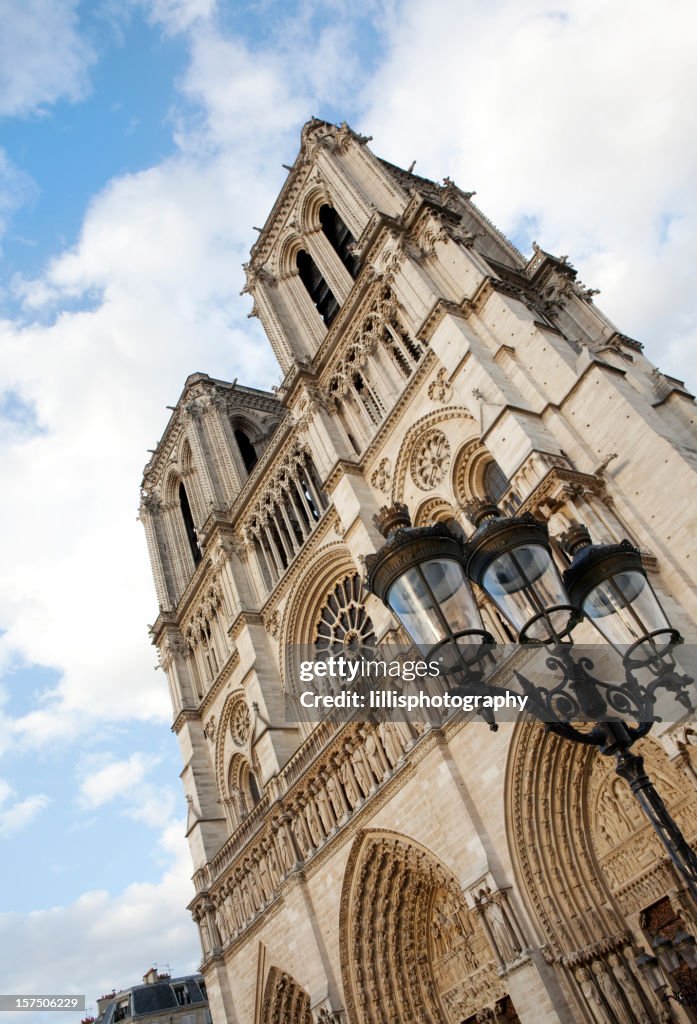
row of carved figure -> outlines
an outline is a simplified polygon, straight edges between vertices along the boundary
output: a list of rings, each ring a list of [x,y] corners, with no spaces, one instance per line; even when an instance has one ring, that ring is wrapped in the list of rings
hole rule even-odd
[[[358,724],[347,734],[343,731],[327,749],[321,763],[283,800],[270,820],[266,820],[255,838],[211,888],[210,897],[194,915],[200,925],[204,954],[240,935],[272,900],[285,877],[296,867],[310,858],[391,775],[418,734],[420,727],[406,722],[382,722]]]

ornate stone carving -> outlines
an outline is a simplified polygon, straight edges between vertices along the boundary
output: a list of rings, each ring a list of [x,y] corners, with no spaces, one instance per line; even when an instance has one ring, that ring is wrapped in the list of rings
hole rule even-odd
[[[333,588],[319,614],[315,629],[314,640],[316,650],[319,657],[344,655],[350,657],[365,657],[375,650],[376,639],[372,622],[364,607],[364,592],[362,582],[357,572],[340,580]]]
[[[428,852],[395,833],[377,832],[358,837],[347,866],[340,916],[344,989],[350,1019],[362,1024],[378,1020],[380,1008],[386,1013],[386,1020],[443,1020],[439,1006],[445,1007],[447,1024],[457,1024],[504,994],[488,944],[474,911],[468,910],[458,884]]]
[[[627,787],[616,777],[609,759],[552,737],[534,726],[522,727],[512,755],[511,812],[514,845],[528,897],[540,924],[554,963],[560,964],[587,1004],[594,1022],[624,1021],[619,1009],[608,1010],[615,987],[613,978],[622,979],[621,1005],[638,1020],[643,1019],[636,1009],[645,1002],[640,981],[631,974],[619,953],[629,941],[624,922],[628,916],[658,900],[676,884],[649,823],[641,815]],[[642,740],[638,746],[670,809],[689,839],[697,835],[697,795],[654,740]],[[563,894],[555,883],[555,878],[565,878]]]
[[[249,708],[244,698],[240,698],[235,704],[231,712],[229,725],[231,737],[236,745],[241,747],[246,744],[249,734],[251,726],[251,718]]]
[[[417,486],[422,490],[427,491],[434,489],[444,478],[450,459],[450,445],[444,433],[437,429],[432,429],[421,437],[414,446],[410,461],[410,468],[412,477]]]
[[[391,461],[387,458],[383,458],[376,469],[371,476],[371,483],[377,489],[389,494],[391,475]]]
[[[265,988],[261,1017],[261,1024],[308,1024],[313,1024],[309,995],[291,976],[274,967],[270,971]]]
[[[441,367],[433,380],[429,386],[428,391],[429,398],[433,401],[444,403],[449,402],[452,397],[453,391],[452,385],[448,379],[448,374],[445,367]]]
[[[271,637],[275,640],[277,640],[280,632],[280,616],[278,610],[274,610],[265,622],[266,627]]]

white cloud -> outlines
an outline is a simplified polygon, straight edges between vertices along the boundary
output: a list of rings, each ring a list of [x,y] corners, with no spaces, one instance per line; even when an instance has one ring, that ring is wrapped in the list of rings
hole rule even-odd
[[[105,890],[88,891],[73,903],[27,914],[0,913],[0,944],[3,954],[0,970],[0,985],[3,991],[86,993],[88,1006],[96,1007],[96,1000],[104,993],[138,983],[151,963],[169,963],[175,973],[182,974],[198,969],[200,949],[195,927],[185,906],[194,895],[190,880],[191,864],[184,836],[184,821],[176,821],[162,834],[161,849],[169,864],[157,883],[134,883],[120,893],[112,894]]]
[[[159,762],[157,757],[140,753],[134,753],[128,759],[111,761],[101,767],[90,770],[81,782],[79,794],[82,806],[88,809],[94,809],[112,801],[117,797],[128,797],[139,798],[136,790],[140,787],[149,771]]]
[[[4,780],[0,778],[0,838],[5,839],[25,829],[49,803],[48,797],[43,794],[34,794],[20,800],[13,800],[16,794],[14,789]]]
[[[116,759],[111,755],[87,758],[81,766],[78,802],[82,808],[89,811],[97,809],[113,802],[117,803],[123,815],[148,827],[162,830],[167,828],[175,812],[177,800],[173,787],[149,782],[148,777],[161,759],[155,755],[137,752],[124,759]]]
[[[508,232],[525,225],[524,234],[552,251],[570,254],[586,284],[603,289],[598,302],[625,332],[647,342],[648,354],[665,369],[697,381],[697,306],[690,278],[697,258],[697,205],[693,185],[697,171],[697,134],[694,130],[697,64],[694,60],[697,8],[688,0],[673,0],[670,18],[650,0],[623,0],[609,5],[599,0],[562,0],[552,8],[542,0],[501,0],[484,8],[474,1],[444,0],[429,5],[407,0],[389,29],[389,56],[377,75],[366,83],[364,126],[376,137],[376,151],[405,166],[418,157],[416,172],[437,178],[450,174],[462,187],[478,189],[483,210]]]
[[[77,0],[4,0],[2,8],[2,31],[0,35],[0,116],[25,116],[60,99],[79,100],[86,94],[88,87],[88,71],[94,59],[92,47],[80,33],[77,15]]]
[[[151,20],[162,25],[165,30],[171,33],[181,33],[191,29],[196,23],[209,20],[215,12],[217,7],[217,0],[136,0],[146,10]]]
[[[17,430],[0,452],[0,470],[6,491],[0,512],[0,547],[5,546],[0,599],[0,667],[21,661],[56,667],[62,678],[27,715],[4,723],[4,737],[24,744],[70,741],[96,719],[169,718],[170,711],[164,678],[153,670],[156,660],[144,627],[157,616],[142,528],[135,519],[141,470],[167,419],[165,407],[176,399],[187,375],[196,369],[266,387],[278,379],[278,369],[258,324],[247,319],[249,303],[238,295],[243,282],[242,265],[254,236],[252,224],[263,219],[284,176],[280,163],[297,144],[297,131],[306,111],[286,82],[287,67],[276,61],[258,68],[246,48],[219,38],[203,23],[193,36],[191,65],[182,88],[206,113],[202,121],[180,124],[180,153],[152,168],[114,180],[90,203],[76,246],[56,257],[37,280],[15,282],[26,309],[26,323],[0,322],[0,393],[12,388],[41,427],[30,436]],[[76,300],[88,306],[79,312],[60,312]]]

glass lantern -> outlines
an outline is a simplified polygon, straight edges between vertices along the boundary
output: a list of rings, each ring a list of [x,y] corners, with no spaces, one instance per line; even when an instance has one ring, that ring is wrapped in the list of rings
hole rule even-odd
[[[421,652],[431,657],[438,653],[443,659],[453,658],[453,648],[457,648],[457,659],[460,663],[478,660],[482,643],[492,643],[493,639],[485,630],[466,572],[466,562],[461,541],[443,524],[426,527],[412,527],[406,506],[396,505],[382,511],[374,520],[387,540],[379,552],[366,558],[367,588],[388,606]]]
[[[609,644],[618,650],[629,664],[643,665],[658,661],[682,640],[672,627],[645,572],[639,550],[626,540],[614,545],[592,544],[585,528],[575,527],[570,541],[565,541],[566,550],[573,555],[573,561],[564,574],[564,580],[572,602],[584,613]]]
[[[546,526],[529,514],[517,517],[503,517],[496,506],[485,501],[471,505],[468,515],[477,529],[466,545],[467,573],[488,595],[515,630],[521,643],[558,643],[567,635],[579,619],[576,609],[571,605],[552,554]]]

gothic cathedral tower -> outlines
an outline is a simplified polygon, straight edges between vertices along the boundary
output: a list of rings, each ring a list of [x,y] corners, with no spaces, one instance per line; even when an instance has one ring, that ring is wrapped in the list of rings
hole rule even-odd
[[[694,404],[683,383],[659,372],[603,315],[567,260],[539,249],[527,261],[450,179],[439,185],[378,159],[356,132],[313,119],[303,129],[300,151],[247,263],[247,289],[285,377],[273,394],[193,374],[144,473],[141,508],[160,607],[152,635],[169,682],[189,810],[187,832],[194,864],[192,914],[200,929],[205,977],[215,1024],[458,1024],[476,1022],[658,1022],[663,1009],[636,970],[636,952],[669,921],[695,930],[697,919],[648,825],[640,819],[602,757],[559,740],[530,721],[506,724],[496,733],[455,715],[435,727],[383,722],[286,723],[284,696],[299,689],[289,645],[313,642],[338,647],[384,638],[397,627],[384,607],[363,591],[363,558],[383,544],[372,517],[388,501],[405,502],[416,525],[448,520],[471,532],[462,508],[472,497],[489,495],[505,509],[530,511],[547,521],[553,538],[581,521],[599,542],[629,537],[640,549],[655,587],[686,638],[697,634],[697,560],[694,555],[697,450]],[[690,759],[697,730],[687,717],[641,743],[688,838],[697,836],[697,775]],[[494,608],[480,598],[486,626],[502,642],[510,638]]]

